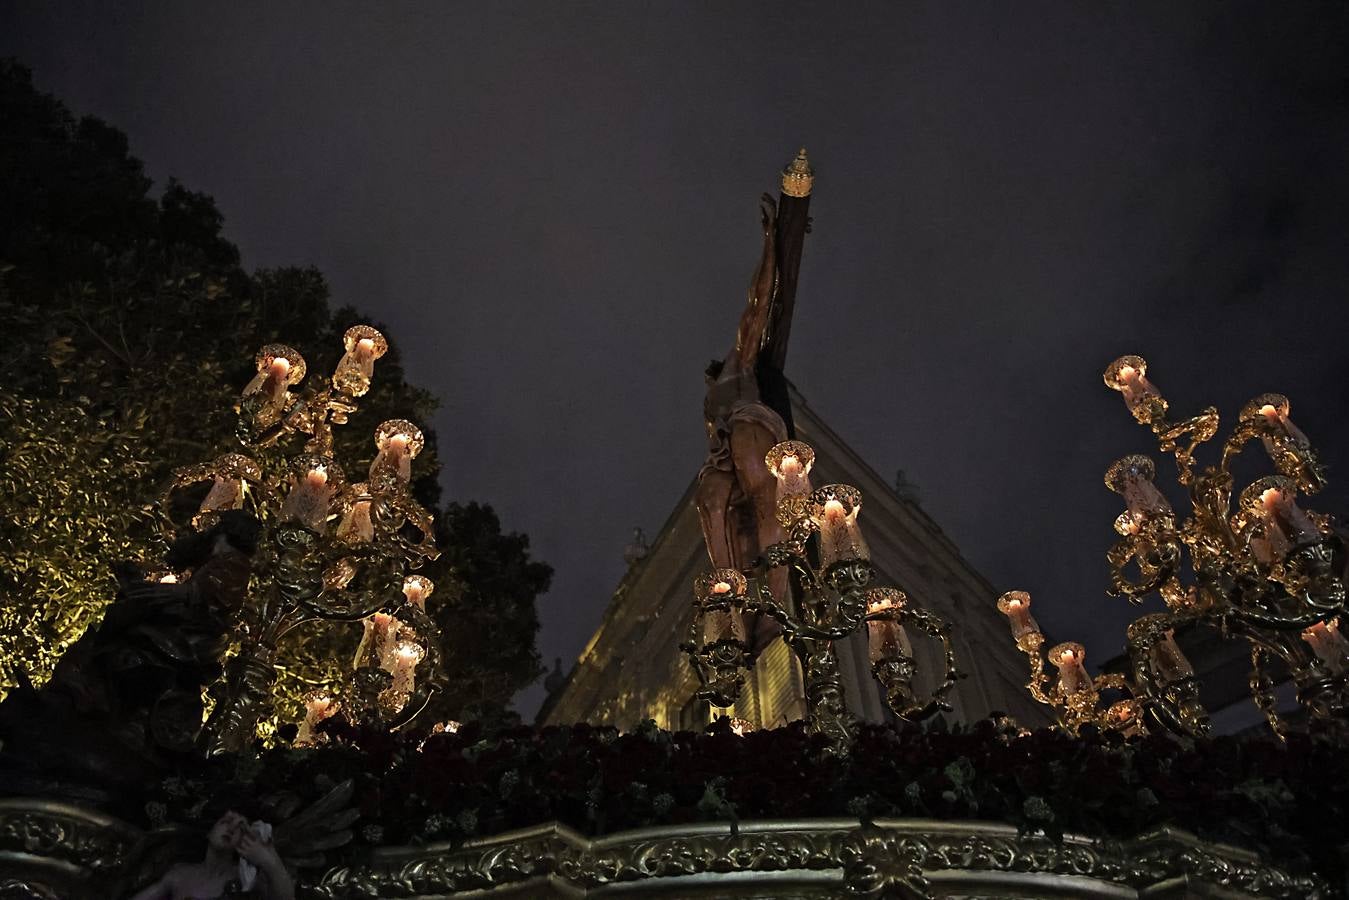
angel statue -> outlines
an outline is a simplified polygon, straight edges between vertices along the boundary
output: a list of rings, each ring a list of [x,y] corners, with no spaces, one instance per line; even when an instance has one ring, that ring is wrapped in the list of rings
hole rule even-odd
[[[230,809],[220,817],[208,832],[205,854],[201,861],[174,865],[160,878],[134,895],[133,900],[211,900],[224,897],[257,897],[266,900],[295,900],[294,882],[273,843],[271,826],[261,820],[250,824],[244,816]]]
[[[171,572],[147,573],[130,563],[118,566],[119,591],[100,624],[88,630],[62,657],[48,683],[40,688],[24,682],[0,706],[0,737],[10,764],[26,773],[27,783],[45,792],[87,791],[91,785],[112,794],[133,795],[143,784],[155,781],[176,755],[193,753],[202,719],[202,687],[218,678],[231,623],[244,603],[260,526],[243,510],[223,510],[208,530],[187,535],[175,542],[165,558]]]
[[[342,846],[352,839],[351,825],[359,815],[350,805],[354,782],[346,780],[298,814],[299,799],[289,792],[271,797],[258,806],[274,817],[286,819],[274,827],[261,819],[252,821],[232,807],[219,816],[205,836],[205,850],[197,861],[172,863],[164,870],[164,861],[182,857],[194,835],[179,828],[162,832],[144,848],[138,869],[164,872],[131,896],[132,900],[215,900],[219,898],[252,898],[256,900],[294,900],[296,893],[294,870],[324,864],[323,851]]]

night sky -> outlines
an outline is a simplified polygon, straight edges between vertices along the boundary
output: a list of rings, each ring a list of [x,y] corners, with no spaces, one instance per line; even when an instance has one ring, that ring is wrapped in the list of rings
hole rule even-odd
[[[540,600],[542,655],[570,660],[582,649],[624,570],[622,550],[636,524],[654,536],[703,460],[702,368],[728,349],[759,248],[757,198],[801,144],[818,169],[787,372],[816,410],[880,472],[906,471],[926,509],[998,589],[1030,589],[1042,624],[1057,638],[1083,640],[1094,663],[1118,652],[1134,609],[1104,593],[1112,521],[1124,504],[1100,482],[1112,459],[1156,448],[1100,376],[1116,355],[1139,352],[1177,415],[1215,403],[1229,425],[1243,401],[1268,389],[1290,394],[1293,416],[1331,465],[1332,489],[1306,506],[1349,514],[1349,172],[1349,6],[1272,4],[877,4],[840,18],[836,4],[219,4],[27,3],[0,11],[0,52],[25,61],[41,88],[121,128],[160,185],[171,176],[216,198],[248,267],[315,264],[330,280],[336,305],[352,303],[388,325],[413,382],[436,391],[447,497],[488,501],[557,570],[552,591]],[[537,687],[520,699],[529,714],[542,696]]]

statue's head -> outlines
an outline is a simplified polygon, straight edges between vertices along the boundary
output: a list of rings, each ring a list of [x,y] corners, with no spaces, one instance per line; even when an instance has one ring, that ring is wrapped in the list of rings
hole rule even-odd
[[[239,813],[233,810],[228,810],[215,822],[208,833],[208,844],[212,849],[223,850],[233,850],[249,826],[247,819]]]

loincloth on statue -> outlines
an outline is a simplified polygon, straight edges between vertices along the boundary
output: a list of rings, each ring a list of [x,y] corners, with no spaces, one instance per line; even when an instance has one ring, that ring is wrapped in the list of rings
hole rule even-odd
[[[712,471],[732,473],[734,469],[731,444],[731,434],[736,424],[747,423],[758,425],[768,431],[777,443],[787,440],[786,425],[779,414],[761,402],[750,401],[738,403],[727,416],[715,418],[709,439],[708,456],[698,475],[699,480]]]

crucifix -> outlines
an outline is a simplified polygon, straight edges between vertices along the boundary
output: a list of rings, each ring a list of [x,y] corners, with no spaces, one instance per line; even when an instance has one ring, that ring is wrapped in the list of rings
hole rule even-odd
[[[707,389],[703,412],[709,444],[708,457],[698,476],[696,503],[710,560],[715,567],[747,570],[765,548],[784,539],[776,511],[776,481],[764,460],[772,446],[795,436],[786,379],[783,374],[801,255],[810,223],[808,213],[813,174],[803,148],[783,172],[781,196],[776,200],[764,193],[760,205],[763,245],[731,350],[723,360],[714,360],[705,372]],[[776,624],[764,618],[750,638],[756,649],[777,634]],[[787,572],[779,568],[772,573],[769,586],[776,599],[786,601]]]

